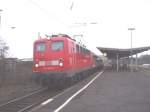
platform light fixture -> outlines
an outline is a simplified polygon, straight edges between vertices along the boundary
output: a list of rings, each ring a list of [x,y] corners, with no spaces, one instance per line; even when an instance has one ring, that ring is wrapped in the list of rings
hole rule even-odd
[[[0,30],[1,28],[1,12],[4,10],[0,9]]]

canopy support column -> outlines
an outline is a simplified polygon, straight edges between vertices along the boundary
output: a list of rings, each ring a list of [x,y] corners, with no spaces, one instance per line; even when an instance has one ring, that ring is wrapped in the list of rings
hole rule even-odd
[[[118,54],[116,55],[117,59],[117,73],[119,70],[119,61],[118,56],[119,58]]]
[[[136,54],[136,70],[138,70],[138,54]]]

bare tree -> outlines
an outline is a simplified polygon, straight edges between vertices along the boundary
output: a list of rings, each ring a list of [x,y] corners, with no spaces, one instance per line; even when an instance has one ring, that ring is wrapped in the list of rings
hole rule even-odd
[[[0,40],[0,72],[6,71],[5,70],[5,60],[7,53],[7,52],[9,48],[5,42],[1,39]]]
[[[0,38],[0,86],[1,86],[5,78],[5,68],[6,70],[5,65],[6,64],[5,60],[7,53],[7,52],[9,48],[5,42]]]
[[[1,39],[0,40],[0,59],[4,59],[6,57],[7,53],[7,52],[9,48],[5,42]]]

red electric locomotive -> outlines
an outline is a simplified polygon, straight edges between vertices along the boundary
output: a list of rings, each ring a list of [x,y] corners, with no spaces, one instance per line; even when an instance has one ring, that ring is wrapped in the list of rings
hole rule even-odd
[[[49,38],[40,39],[34,42],[34,51],[33,56],[34,62],[33,69],[34,75],[38,80],[39,81],[43,83],[49,83],[47,84],[54,82],[52,83],[66,82],[70,81],[73,79],[77,79],[82,76],[85,71],[89,71],[97,67],[95,59],[92,53],[82,45],[81,45],[67,35],[63,35],[61,34],[59,35],[53,35]]]

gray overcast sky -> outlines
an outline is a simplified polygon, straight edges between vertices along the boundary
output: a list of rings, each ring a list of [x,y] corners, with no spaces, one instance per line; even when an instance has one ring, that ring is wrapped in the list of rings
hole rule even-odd
[[[69,34],[70,36],[79,34],[83,34],[83,39],[82,39],[87,47],[97,53],[96,48],[97,46],[102,47],[125,48],[130,48],[130,31],[128,31],[128,27],[133,27],[136,29],[133,33],[133,47],[137,47],[150,46],[150,0],[0,0],[0,7],[3,11],[1,13],[2,18],[2,22],[1,37],[7,42],[10,47],[10,56],[21,58],[28,58],[32,57],[33,42],[37,37],[39,31],[44,38],[44,34],[49,34],[62,33]],[[92,24],[90,23],[95,22],[99,24]],[[16,27],[15,29],[11,29],[12,26]],[[75,24],[77,23],[87,23],[85,24]]]

